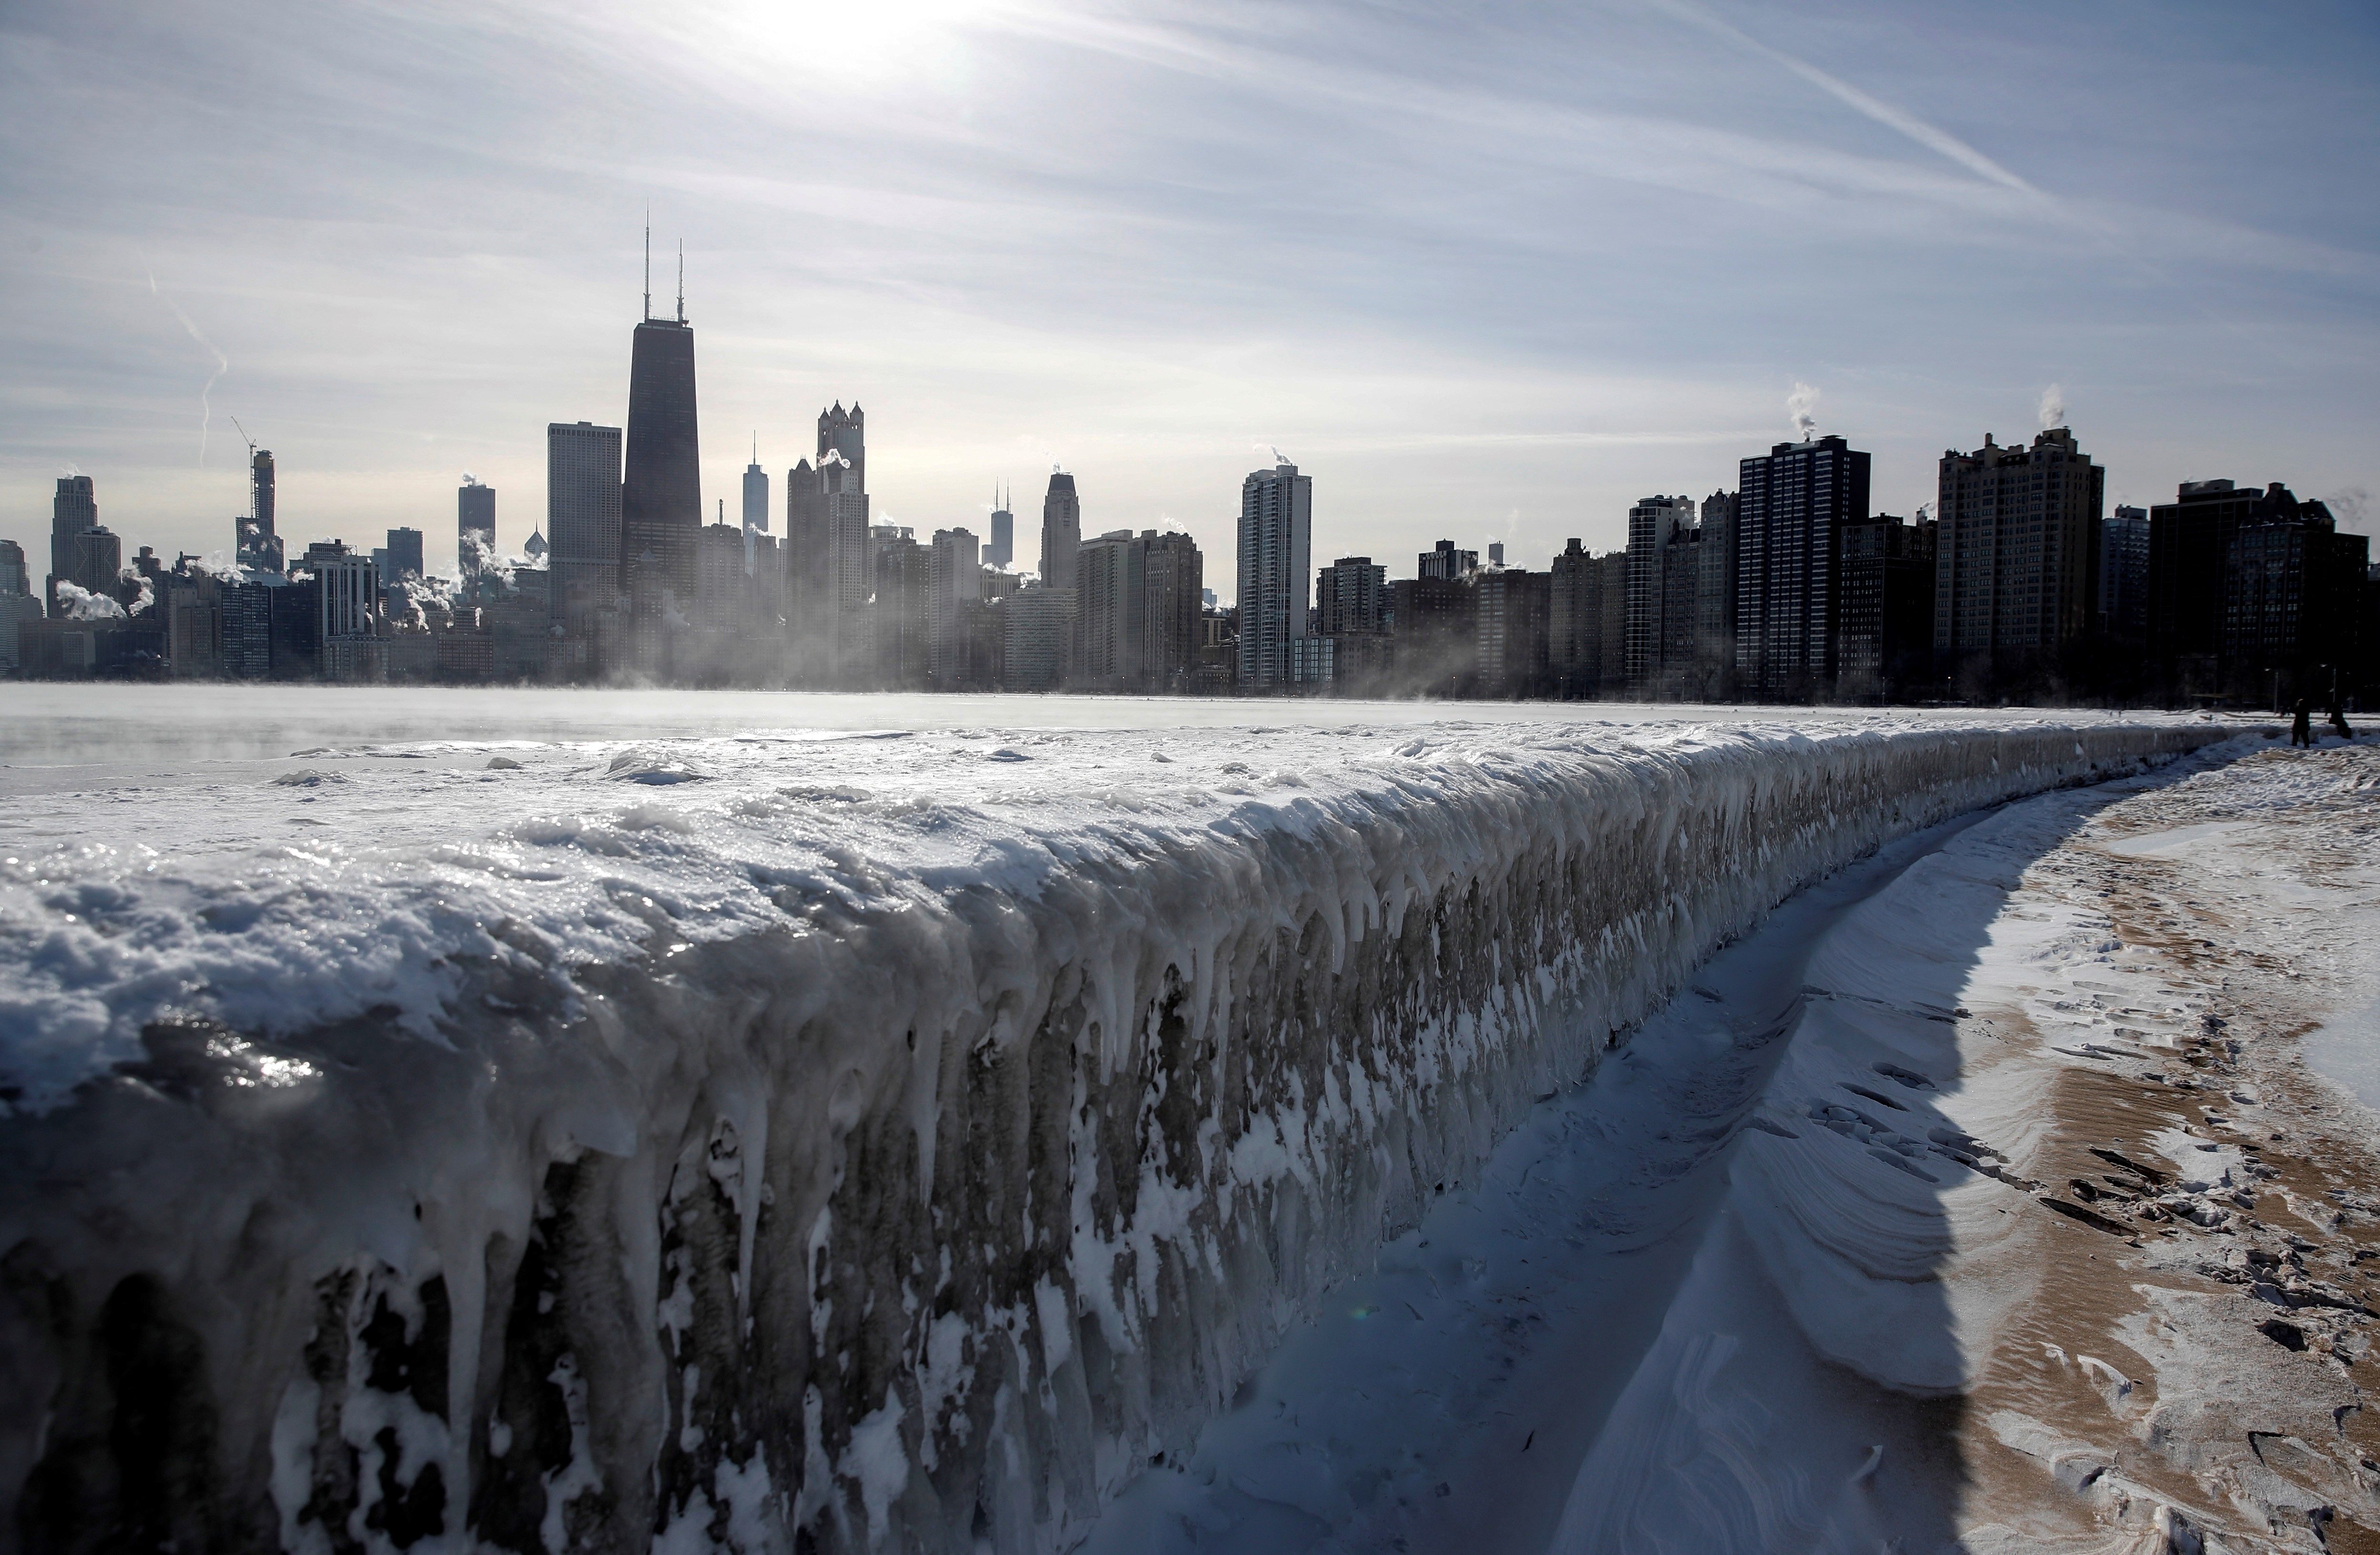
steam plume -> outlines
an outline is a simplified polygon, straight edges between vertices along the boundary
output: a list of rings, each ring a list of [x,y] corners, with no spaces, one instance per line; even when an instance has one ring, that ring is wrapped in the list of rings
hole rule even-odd
[[[1805,443],[1815,436],[1815,407],[1820,396],[1818,389],[1797,380],[1785,403],[1798,439]]]
[[[2066,424],[2067,409],[2061,384],[2054,383],[2046,388],[2041,396],[2037,410],[2039,429],[2045,431]]]

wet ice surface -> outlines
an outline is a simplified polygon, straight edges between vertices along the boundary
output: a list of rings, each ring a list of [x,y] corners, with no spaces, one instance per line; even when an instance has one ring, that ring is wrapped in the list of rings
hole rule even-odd
[[[2307,1063],[2316,1071],[2350,1090],[2368,1108],[2380,1114],[2380,1001],[2359,1009],[2348,1011],[2301,1039],[2301,1048]],[[2368,951],[2373,942],[2366,940],[2362,942]]]

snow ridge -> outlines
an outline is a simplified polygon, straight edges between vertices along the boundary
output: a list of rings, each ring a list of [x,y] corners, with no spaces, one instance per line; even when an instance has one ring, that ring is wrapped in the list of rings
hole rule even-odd
[[[1,993],[42,1050],[0,1055],[39,1084],[0,1129],[0,1232],[13,1299],[0,1306],[0,1367],[51,1407],[0,1425],[0,1488],[19,1527],[261,1549],[1064,1549],[1138,1464],[1186,1442],[1287,1328],[1476,1163],[1535,1098],[1579,1078],[1706,955],[1798,886],[1900,833],[1975,807],[2168,759],[2221,735],[2175,723],[2008,723],[1826,731],[1702,727],[1622,747],[1572,729],[1459,731],[1295,771],[1200,773],[1212,803],[1150,803],[1127,784],[1099,788],[1099,826],[956,826],[971,842],[863,855],[832,832],[731,858],[717,818],[868,803],[859,789],[786,789],[763,761],[728,781],[702,741],[620,754],[596,781],[637,784],[617,818],[529,822],[601,861],[513,897],[445,880],[434,904],[383,913],[407,938],[376,946],[331,881],[267,912],[298,939],[310,912],[350,960],[317,959],[280,1015],[253,952],[208,977],[57,972],[111,965],[72,908],[134,887],[88,877],[0,896],[0,938],[31,949]]]

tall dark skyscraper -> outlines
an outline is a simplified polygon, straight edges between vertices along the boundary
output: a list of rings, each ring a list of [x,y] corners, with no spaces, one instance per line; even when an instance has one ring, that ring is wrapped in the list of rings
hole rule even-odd
[[[92,479],[85,474],[57,477],[54,506],[50,568],[46,589],[47,609],[54,613],[57,611],[55,582],[75,577],[76,537],[85,530],[99,527]]]
[[[285,571],[285,550],[275,526],[275,469],[273,454],[267,450],[254,450],[250,461],[250,511],[237,524],[236,554],[239,565],[256,570],[273,573]]]
[[[457,521],[458,562],[466,575],[473,565],[474,549],[470,537],[477,535],[477,555],[492,560],[495,555],[495,491],[467,475],[458,492]]]
[[[702,521],[698,463],[694,338],[684,312],[682,261],[678,317],[661,321],[647,316],[635,330],[622,498],[621,583],[628,615],[628,651],[638,668],[656,673],[667,670],[671,620],[693,610],[696,591],[696,544]]]
[[[1005,494],[996,495],[995,509],[990,514],[990,538],[982,552],[982,562],[984,565],[1005,570],[1014,563],[1014,516]]]
[[[1837,531],[1842,524],[1868,517],[1870,456],[1850,449],[1840,435],[1777,444],[1768,456],[1742,459],[1736,518],[1737,609],[1735,652],[1740,694],[1755,700],[1802,700],[1833,692],[1837,591]]]

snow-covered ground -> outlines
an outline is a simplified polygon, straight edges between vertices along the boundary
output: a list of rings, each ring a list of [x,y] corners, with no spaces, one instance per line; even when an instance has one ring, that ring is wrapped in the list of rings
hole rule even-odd
[[[2320,1071],[2374,1072],[2367,1022],[2380,970],[2380,745],[2294,753],[2252,736],[2158,772],[2034,798],[1905,839],[1803,893],[1717,957],[1586,1084],[1540,1103],[1470,1188],[1454,1190],[1278,1352],[1232,1411],[1127,1487],[1085,1549],[1470,1551],[2305,1551],[2380,1548],[2380,1441],[2359,1380],[2371,1359],[2364,1259],[2380,1254],[2380,1115],[2340,1098]]]
[[[1797,886],[1911,831],[1999,799],[2127,771],[2212,736],[2195,721],[1855,714],[1609,719],[1602,711],[1216,705],[1211,726],[1184,727],[1181,704],[1028,701],[1043,723],[917,728],[783,724],[664,738],[670,710],[638,693],[612,738],[495,737],[460,712],[430,740],[358,735],[350,693],[271,757],[196,732],[248,694],[177,688],[140,738],[88,761],[10,766],[0,844],[0,1227],[18,1304],[0,1308],[0,1355],[18,1392],[54,1403],[0,1425],[0,1488],[68,1531],[115,1486],[145,1508],[140,1537],[325,1548],[330,1525],[389,1549],[463,1537],[521,1550],[657,1529],[664,1545],[775,1549],[798,1528],[826,1547],[1063,1547],[1154,1454],[1178,1453],[1279,1338],[1483,1160],[1500,1135]],[[160,1435],[128,1459],[119,1405]],[[205,759],[157,758],[178,728]],[[937,716],[1009,709],[951,699]]]

